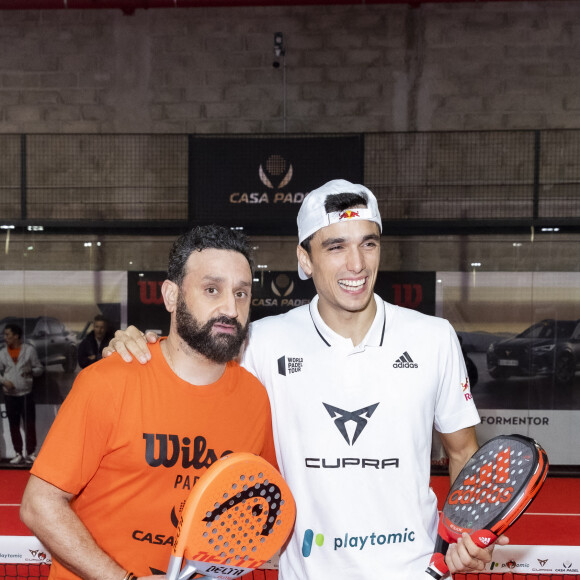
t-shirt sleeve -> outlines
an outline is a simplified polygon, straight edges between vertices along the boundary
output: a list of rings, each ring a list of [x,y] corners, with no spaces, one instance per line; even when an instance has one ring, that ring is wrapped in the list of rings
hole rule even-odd
[[[258,341],[257,336],[251,331],[253,339],[246,344],[241,358],[241,367],[253,375],[253,380],[260,385],[260,389],[263,389],[266,396],[266,401],[264,415],[264,441],[262,450],[259,454],[279,470],[277,462],[273,437],[273,431],[271,409],[266,387],[258,372],[255,358],[259,350],[251,346],[252,344],[256,345]],[[256,327],[253,323],[251,329]]]
[[[105,377],[93,366],[78,374],[71,391],[63,403],[32,467],[31,473],[65,491],[77,495],[93,477],[103,457],[107,452],[111,432],[118,419],[118,400]]]
[[[257,370],[257,364],[255,358],[257,353],[256,349],[251,346],[253,342],[246,344],[242,353],[241,361],[241,366],[244,368],[260,380],[259,374]]]
[[[270,406],[268,401],[267,408],[267,416],[264,421],[264,443],[260,455],[270,463],[277,469],[279,469],[276,457],[275,448],[273,437],[272,421],[271,416]]]
[[[440,379],[435,412],[435,420],[434,425],[437,431],[444,433],[451,433],[478,424],[480,419],[472,397],[468,376],[460,345],[455,332],[450,324],[446,321],[446,331],[442,336],[440,359]]]

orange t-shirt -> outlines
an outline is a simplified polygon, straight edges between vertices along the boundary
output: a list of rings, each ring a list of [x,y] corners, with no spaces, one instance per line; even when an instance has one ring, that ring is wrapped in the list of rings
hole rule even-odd
[[[17,362],[20,354],[21,348],[19,345],[18,347],[14,348],[7,347],[7,349],[8,353],[14,362],[15,363]]]
[[[97,542],[119,565],[139,576],[151,575],[156,571],[166,571],[178,521],[179,508],[200,476],[221,455],[235,451],[254,452],[276,465],[272,435],[270,408],[266,390],[254,376],[234,362],[228,363],[224,375],[215,383],[204,386],[194,386],[177,377],[166,362],[158,343],[152,346],[152,359],[149,364],[125,363],[116,355],[89,366],[79,374],[70,393],[63,404],[31,470],[34,475],[75,496],[71,505]],[[72,579],[79,578],[55,561],[49,578]]]

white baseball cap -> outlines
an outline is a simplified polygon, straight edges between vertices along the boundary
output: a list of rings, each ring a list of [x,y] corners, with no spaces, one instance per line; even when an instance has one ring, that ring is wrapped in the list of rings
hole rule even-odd
[[[382,233],[382,223],[376,198],[370,190],[361,184],[354,184],[345,180],[339,179],[330,181],[306,195],[298,213],[297,219],[299,243],[300,243],[323,227],[346,220],[368,220],[377,223]],[[325,204],[328,195],[347,193],[360,194],[367,199],[366,208],[326,213]],[[298,263],[298,270],[300,278],[304,280],[309,278]]]

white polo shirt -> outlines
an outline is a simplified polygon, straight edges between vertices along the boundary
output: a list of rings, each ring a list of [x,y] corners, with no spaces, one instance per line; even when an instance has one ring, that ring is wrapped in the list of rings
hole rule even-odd
[[[375,295],[377,315],[365,339],[357,346],[334,332],[322,321],[317,308],[318,296],[308,305],[252,323],[249,346],[244,355],[243,365],[257,376],[266,387],[270,397],[279,466],[297,501],[297,519],[294,534],[280,561],[280,580],[330,580],[364,578],[385,578],[403,580],[423,577],[432,552],[437,523],[436,497],[429,486],[432,426],[441,432],[453,432],[480,422],[470,392],[467,374],[455,332],[447,321],[391,305]]]

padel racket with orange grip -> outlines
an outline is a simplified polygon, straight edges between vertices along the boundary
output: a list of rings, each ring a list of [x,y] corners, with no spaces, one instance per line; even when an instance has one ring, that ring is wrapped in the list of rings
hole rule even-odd
[[[213,464],[198,481],[188,497],[182,512],[166,576],[170,580],[184,580],[197,573],[209,577],[227,580],[241,577],[264,564],[281,548],[292,530],[296,513],[294,500],[286,483],[278,471],[264,459],[251,453],[237,452],[223,457]]]
[[[464,532],[468,533],[476,545],[483,548],[494,542],[526,509],[542,487],[548,473],[548,458],[542,447],[533,439],[519,435],[502,435],[489,440],[474,454],[456,478],[445,501],[439,523],[434,553],[426,572],[438,580],[449,571],[444,558],[450,543],[455,543]]]

